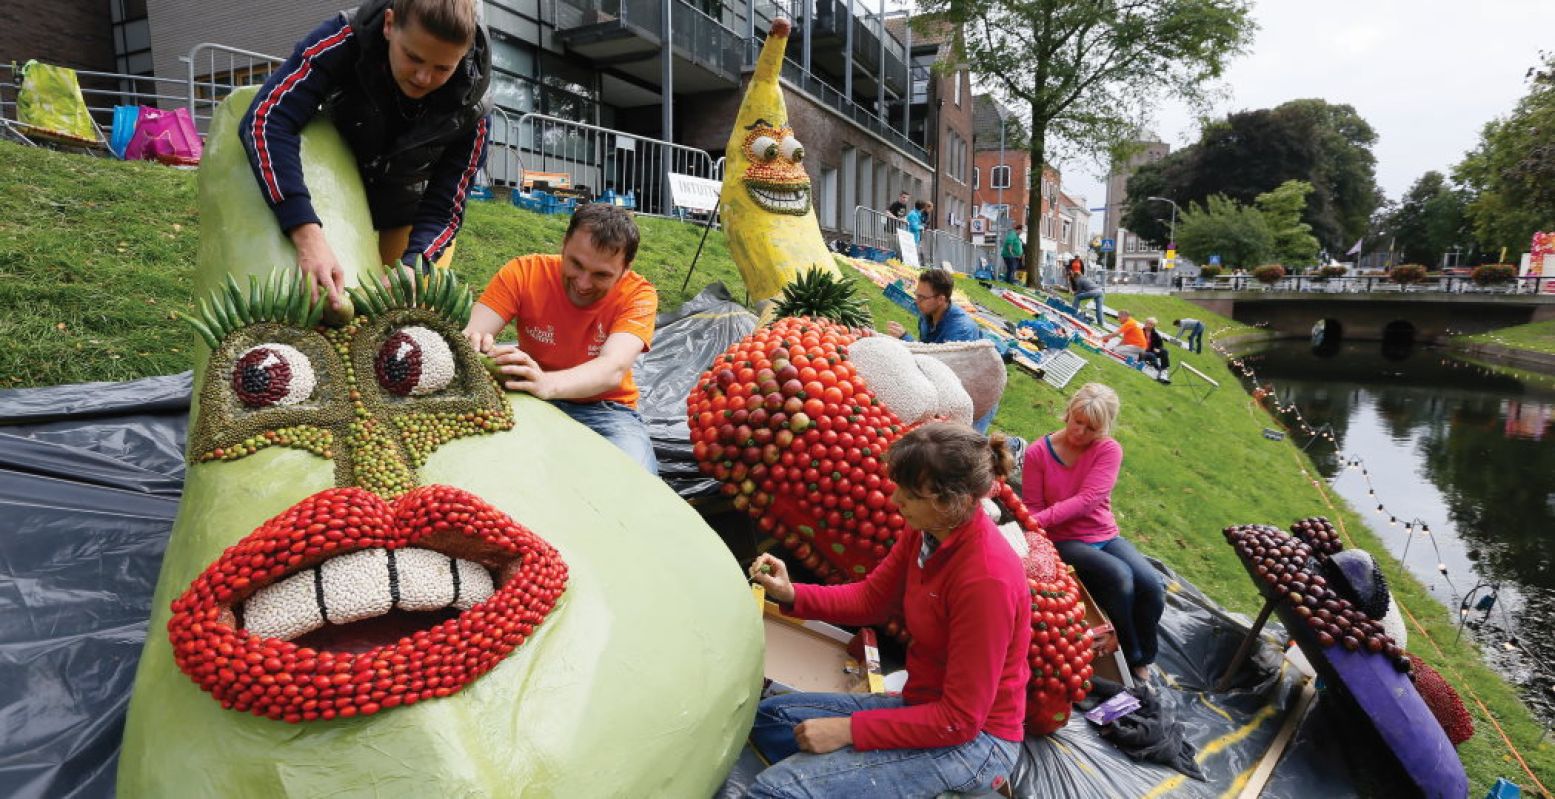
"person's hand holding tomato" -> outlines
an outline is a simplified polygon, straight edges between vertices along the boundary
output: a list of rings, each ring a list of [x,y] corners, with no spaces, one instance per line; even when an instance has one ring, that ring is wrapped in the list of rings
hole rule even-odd
[[[749,572],[750,579],[763,587],[770,598],[782,604],[789,604],[794,601],[795,591],[786,566],[781,560],[770,554],[763,553],[751,564]]]

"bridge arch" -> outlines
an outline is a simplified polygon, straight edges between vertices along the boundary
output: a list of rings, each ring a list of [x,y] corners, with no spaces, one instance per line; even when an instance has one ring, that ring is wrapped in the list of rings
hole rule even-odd
[[[1313,352],[1320,357],[1332,357],[1338,353],[1343,343],[1345,335],[1344,325],[1338,318],[1326,317],[1321,319],[1313,326],[1311,343]]]
[[[1394,359],[1400,359],[1407,356],[1416,344],[1418,331],[1415,325],[1410,320],[1396,319],[1385,324],[1382,331],[1382,353],[1385,358]]]

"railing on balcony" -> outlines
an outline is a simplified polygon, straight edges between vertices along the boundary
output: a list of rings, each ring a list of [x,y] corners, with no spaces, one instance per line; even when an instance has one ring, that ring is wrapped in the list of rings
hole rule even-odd
[[[690,61],[703,65],[735,81],[739,78],[741,63],[741,35],[730,30],[717,20],[680,0],[671,5],[671,38],[675,50]],[[657,42],[662,28],[662,4],[660,0],[555,0],[556,29],[560,32],[611,22],[630,28],[644,39]]]
[[[782,69],[782,77],[808,94],[814,99],[877,135],[921,161],[927,162],[929,158],[927,150],[909,139],[904,133],[879,116],[858,105],[838,89],[822,78],[806,71],[797,63],[785,58]],[[762,48],[762,39],[754,38],[747,42],[746,63],[753,65]]]

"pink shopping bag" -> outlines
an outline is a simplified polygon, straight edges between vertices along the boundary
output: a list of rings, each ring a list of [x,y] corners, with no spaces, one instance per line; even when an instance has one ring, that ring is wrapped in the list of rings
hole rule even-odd
[[[203,146],[192,118],[187,108],[180,108],[170,111],[142,106],[134,134],[125,150],[125,160],[157,160],[164,163],[190,165],[198,163],[203,151]]]

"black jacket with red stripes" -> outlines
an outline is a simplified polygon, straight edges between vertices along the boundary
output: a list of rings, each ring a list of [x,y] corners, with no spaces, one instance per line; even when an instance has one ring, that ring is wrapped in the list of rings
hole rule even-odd
[[[411,102],[400,93],[389,70],[388,44],[383,35],[384,14],[391,0],[371,0],[352,12],[342,12],[313,30],[267,81],[244,117],[239,132],[262,192],[284,231],[319,221],[302,174],[299,132],[322,108],[354,151],[375,217],[384,209],[406,204],[414,208],[410,241],[403,260],[410,265],[424,257],[434,262],[454,239],[462,223],[468,192],[485,160],[489,133],[491,56],[486,30],[479,26],[474,44],[448,82],[422,100]],[[378,228],[405,223],[374,219]]]

